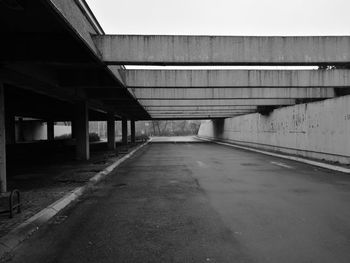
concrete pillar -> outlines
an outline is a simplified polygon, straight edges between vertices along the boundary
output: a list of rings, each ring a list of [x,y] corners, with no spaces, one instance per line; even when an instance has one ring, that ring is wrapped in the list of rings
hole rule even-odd
[[[130,121],[131,127],[131,142],[132,144],[136,142],[135,131],[135,121],[133,120]]]
[[[6,144],[14,144],[16,143],[16,139],[15,122],[15,116],[5,108],[5,120],[6,138]]]
[[[47,121],[47,138],[49,141],[53,141],[54,139],[54,122],[50,120],[51,121]]]
[[[88,110],[88,106],[86,101],[78,101],[75,106],[75,127],[76,149],[76,159],[79,160],[89,160],[90,156],[89,141],[89,125]]]
[[[5,103],[4,94],[4,87],[2,83],[0,81],[0,193],[4,193],[7,191],[6,170],[6,143],[5,124],[5,112],[4,101]]]
[[[126,118],[123,118],[122,121],[122,143],[123,145],[127,145],[128,141],[128,122]]]
[[[76,136],[76,122],[77,121],[73,120],[71,122],[71,138],[73,139],[74,138],[75,140]]]
[[[24,137],[23,126],[23,119],[22,117],[18,119],[18,141],[21,142],[25,141]]]
[[[108,113],[107,120],[107,139],[108,149],[113,150],[115,150],[116,146],[115,141],[115,118],[113,113]]]

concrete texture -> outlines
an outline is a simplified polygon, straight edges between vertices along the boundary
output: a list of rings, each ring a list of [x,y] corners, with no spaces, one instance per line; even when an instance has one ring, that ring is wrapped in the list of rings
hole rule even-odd
[[[3,84],[4,83],[0,82],[0,195],[1,193],[5,193],[7,192],[6,173],[6,142],[5,123],[5,113],[4,100],[5,102],[4,93],[4,89]]]
[[[53,217],[71,203],[76,200],[102,180],[107,176],[122,163],[128,159],[139,150],[150,142],[148,141],[136,147],[130,152],[118,159],[113,163],[96,174],[87,181],[87,183],[72,190],[67,193],[61,198],[39,212],[34,215],[24,222],[15,228],[11,230],[8,234],[0,238],[0,261],[10,253],[22,242],[45,224]]]
[[[125,118],[123,118],[122,121],[122,141],[123,145],[127,145],[128,143],[128,120]]]
[[[8,255],[7,262],[66,262],[231,262],[248,262],[271,263],[290,262],[347,263],[350,259],[348,244],[350,230],[349,219],[350,181],[347,175],[326,171],[302,164],[213,144],[198,143],[194,144],[187,143],[169,144],[150,144],[119,168],[117,173],[111,175],[108,180],[74,207],[65,211],[51,221],[51,224],[35,233],[28,241],[23,243],[12,255]]]
[[[211,121],[203,122],[197,135],[210,138],[229,141],[240,144],[302,156],[311,158],[320,159],[346,164],[350,164],[350,142],[349,138],[350,130],[350,96],[344,96],[338,98],[330,99],[323,101],[286,107],[274,110],[270,115],[266,116],[256,113],[219,121]]]
[[[152,143],[181,143],[185,142],[187,143],[192,142],[190,143],[197,142],[203,142],[199,139],[195,137],[197,136],[153,136],[152,139]]]
[[[260,37],[238,36],[176,36],[154,35],[105,35],[103,36],[94,36],[94,41],[98,50],[100,50],[103,60],[109,64],[133,64],[140,65],[144,64],[155,65],[244,65],[313,65],[326,64],[349,63],[350,59],[350,37],[344,36],[288,37]]]
[[[54,8],[63,18],[66,23],[73,28],[77,35],[86,43],[88,48],[98,56],[98,50],[95,46],[92,40],[91,35],[99,34],[103,34],[102,28],[100,28],[98,23],[91,15],[91,11],[89,12],[87,8],[83,6],[82,1],[77,2],[77,1],[50,0],[49,2]]]
[[[158,111],[162,112],[167,110],[178,111],[197,111],[195,110],[207,111],[211,110],[212,111],[231,110],[229,111],[242,110],[255,110],[258,108],[255,106],[203,106],[193,106],[189,105],[181,106],[176,106],[171,105],[167,106],[149,106],[145,107],[147,111],[151,112],[152,111]]]
[[[205,106],[209,107],[214,106],[256,106],[279,105],[295,105],[295,99],[252,99],[248,100],[244,99],[229,99],[221,100],[217,99],[207,100],[189,100],[191,99],[177,100],[166,99],[162,100],[144,100],[140,99],[139,101],[146,107],[150,107],[169,106],[169,107],[176,106]]]
[[[206,88],[211,87],[298,87],[350,87],[350,70],[125,70],[125,82],[128,87],[149,87],[153,88],[158,87],[183,87],[187,88],[194,87]]]
[[[54,140],[55,135],[54,132],[54,126],[55,126],[53,121],[47,121],[47,139],[51,141]]]
[[[90,156],[89,141],[89,116],[88,105],[86,101],[78,101],[75,106],[75,110],[74,114],[76,127],[76,159],[79,160],[89,160]]]
[[[44,140],[48,139],[48,135],[49,129],[46,123],[40,120],[37,120],[33,121],[24,121],[19,125],[18,121],[15,125],[14,138],[18,142],[22,136],[23,141],[27,141]],[[54,125],[54,131],[53,133],[55,137],[63,135],[71,134],[71,126],[58,125]],[[21,128],[21,132],[19,131]]]
[[[152,100],[158,99],[189,100],[189,99],[196,100],[203,100],[220,99],[224,100],[229,99],[297,99],[320,98],[330,98],[335,96],[334,89],[332,88],[134,88],[134,93],[139,100],[143,100],[147,99]]]
[[[85,44],[88,49],[100,60],[101,56],[99,51],[96,47],[92,38],[93,35],[104,35],[104,31],[97,20],[94,15],[85,1],[69,1],[55,0],[51,0],[47,2],[49,2],[57,13],[63,18],[65,24],[72,28],[78,38],[82,40]],[[121,71],[122,67],[116,67],[113,72],[109,73],[114,75],[117,81],[121,84],[123,84],[123,77]],[[132,94],[132,92],[128,91]]]
[[[350,174],[350,169],[343,166],[341,166],[329,164],[325,162],[320,162],[313,160],[298,157],[289,155],[278,154],[273,152],[260,150],[250,147],[242,146],[230,143],[227,143],[209,139],[202,138],[197,136],[198,141],[207,141],[215,143],[221,145],[223,145],[231,147],[250,151],[280,158],[299,162],[315,166],[321,168],[328,169],[333,171],[345,173]]]
[[[115,137],[116,139],[115,126],[115,119],[114,114],[110,114],[112,113],[108,114],[107,127],[107,140],[108,148],[111,150],[115,150],[116,146],[115,141],[116,143]]]
[[[136,131],[135,122],[136,121],[132,120],[130,122],[130,139],[132,144],[135,143],[136,139]]]

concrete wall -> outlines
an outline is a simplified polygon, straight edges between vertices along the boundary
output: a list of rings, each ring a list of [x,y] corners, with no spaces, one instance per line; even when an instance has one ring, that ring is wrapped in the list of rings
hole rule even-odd
[[[323,101],[286,107],[274,110],[268,117],[257,113],[221,120],[203,122],[198,133],[199,136],[213,138],[264,149],[278,151],[290,154],[294,154],[306,157],[350,164],[350,96],[344,96],[339,98],[329,99]]]
[[[23,122],[21,126],[22,131],[22,135],[20,135],[20,130],[18,122],[16,124],[16,142],[20,141],[21,136],[23,140],[28,142],[32,141],[41,140],[47,140],[47,127],[46,123],[39,121],[23,121]],[[59,125],[55,125],[54,128],[54,135],[55,137],[67,134],[71,134],[71,126]]]

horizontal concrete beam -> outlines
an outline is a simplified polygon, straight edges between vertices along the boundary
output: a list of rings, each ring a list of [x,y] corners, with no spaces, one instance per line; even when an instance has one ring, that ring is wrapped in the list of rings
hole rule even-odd
[[[154,35],[105,35],[93,37],[95,44],[102,54],[102,58],[107,64],[136,65],[241,65],[302,65],[349,64],[350,60],[350,37],[344,36],[325,36],[303,37],[262,37],[228,36],[176,36]]]
[[[126,85],[129,87],[179,87],[339,87],[350,87],[350,70],[126,70],[125,75]],[[116,66],[110,66],[111,69]]]
[[[168,106],[166,107],[177,106],[183,107],[190,106],[273,106],[280,105],[284,106],[289,105],[295,105],[295,99],[249,99],[251,100],[243,99],[229,99],[223,100],[219,99],[207,100],[174,100],[168,99],[166,100],[138,100],[144,107],[161,107]]]
[[[186,116],[182,118],[176,117],[178,118],[161,117],[153,117],[152,120],[168,120],[166,121],[173,120],[210,120],[208,119],[213,120],[217,120],[215,119],[219,120],[227,118],[228,117],[208,117],[210,118],[206,117],[186,117]]]
[[[156,107],[145,107],[145,109],[149,112],[161,111],[159,112],[167,111],[225,111],[246,110],[255,110],[258,108],[255,106],[182,106],[184,107],[178,106],[160,106]]]
[[[158,115],[156,114],[163,115],[167,114],[174,115],[184,115],[182,114],[192,115],[196,114],[203,115],[220,114],[224,115],[231,114],[237,114],[254,112],[256,111],[252,110],[236,110],[228,111],[230,110],[225,110],[213,111],[209,110],[207,111],[148,111],[149,114],[154,115],[152,114]]]
[[[335,94],[333,88],[138,88],[133,90],[137,98],[144,100],[148,99],[152,100],[157,99],[189,100],[203,100],[220,99],[224,100],[229,99],[261,99],[284,98],[288,99],[307,98],[332,98]]]
[[[211,115],[152,115],[152,119],[171,120],[182,120],[187,119],[185,120],[200,119],[218,119],[229,118],[244,115],[246,114],[228,115],[219,115],[213,114]]]

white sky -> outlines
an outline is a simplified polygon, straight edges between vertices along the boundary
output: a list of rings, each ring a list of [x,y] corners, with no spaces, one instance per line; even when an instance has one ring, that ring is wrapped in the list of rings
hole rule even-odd
[[[350,0],[86,0],[90,6],[106,33],[113,34],[163,34],[172,35],[176,34],[191,35],[350,35]]]

